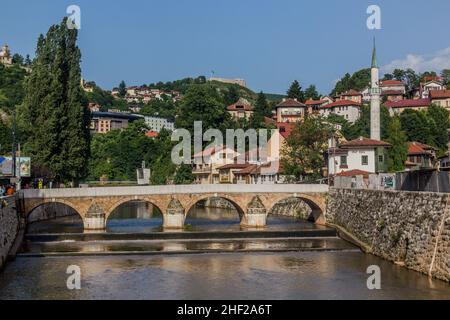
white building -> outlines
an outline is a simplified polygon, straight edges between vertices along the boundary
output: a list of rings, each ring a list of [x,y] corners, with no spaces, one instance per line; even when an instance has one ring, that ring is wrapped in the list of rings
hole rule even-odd
[[[359,171],[370,173],[386,172],[387,168],[387,149],[391,146],[388,143],[381,141],[360,137],[359,139],[344,143],[338,146],[333,138],[332,140],[331,138],[329,147],[328,158],[329,175],[334,176],[344,172]]]
[[[425,99],[430,97],[430,91],[434,91],[445,90],[446,88],[441,81],[433,80],[420,85],[421,86],[421,96],[424,100]]]
[[[361,104],[353,101],[345,100],[338,100],[338,101],[325,105],[319,108],[319,112],[322,116],[327,117],[331,114],[335,114],[343,117],[351,123],[355,123],[360,117],[361,113]]]
[[[159,133],[163,128],[170,131],[174,131],[175,129],[174,123],[164,118],[146,116],[144,118],[146,124],[151,130]]]
[[[10,51],[8,45],[5,44],[0,52],[0,64],[2,64],[8,66],[12,65],[13,61],[12,60],[12,56]]]

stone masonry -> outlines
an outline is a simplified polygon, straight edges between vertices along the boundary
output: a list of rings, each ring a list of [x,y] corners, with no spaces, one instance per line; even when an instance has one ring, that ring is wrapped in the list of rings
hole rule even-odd
[[[4,266],[5,262],[17,236],[19,229],[20,222],[15,207],[15,200],[12,196],[11,198],[6,198],[0,199],[0,269]]]
[[[326,217],[327,223],[342,228],[352,236],[364,244],[365,250],[373,254],[411,269],[445,281],[450,281],[450,198],[448,194],[390,191],[355,190],[344,189],[332,189],[329,196]]]

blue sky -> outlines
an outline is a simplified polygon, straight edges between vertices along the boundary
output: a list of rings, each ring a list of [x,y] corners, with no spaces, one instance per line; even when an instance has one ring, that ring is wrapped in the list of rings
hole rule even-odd
[[[304,87],[314,83],[322,93],[326,94],[334,87],[334,83],[346,72],[352,72],[370,65],[371,46],[373,35],[377,37],[380,66],[385,70],[398,66],[412,66],[419,69],[450,67],[450,29],[448,23],[450,0],[397,0],[393,1],[337,0],[316,0],[312,1],[286,0],[132,0],[125,1],[107,0],[45,0],[11,1],[1,0],[0,23],[0,43],[8,43],[14,52],[34,54],[37,36],[46,32],[51,24],[56,23],[65,15],[68,5],[75,4],[81,7],[82,26],[79,43],[83,56],[83,74],[86,79],[95,81],[104,88],[110,89],[124,79],[130,86],[159,81],[165,81],[200,75],[210,76],[211,69],[219,76],[246,79],[249,87],[254,90],[283,94],[294,79],[298,79]],[[367,15],[366,10],[369,4],[378,4],[382,11],[382,30],[369,31],[366,26]]]

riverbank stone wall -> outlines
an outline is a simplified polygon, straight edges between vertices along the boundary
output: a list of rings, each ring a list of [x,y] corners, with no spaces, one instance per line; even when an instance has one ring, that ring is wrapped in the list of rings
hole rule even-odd
[[[327,223],[343,229],[354,238],[364,244],[365,250],[370,253],[411,269],[445,281],[450,281],[450,194],[391,191],[356,190],[346,189],[331,189],[329,195],[326,216]]]
[[[20,220],[17,214],[15,206],[15,199],[16,198],[12,197],[0,199],[0,270],[4,267],[9,253],[19,232]]]

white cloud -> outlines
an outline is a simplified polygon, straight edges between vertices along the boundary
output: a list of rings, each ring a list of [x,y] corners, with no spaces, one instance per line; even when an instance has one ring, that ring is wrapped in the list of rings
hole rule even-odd
[[[410,68],[416,71],[416,72],[433,71],[439,72],[444,69],[450,69],[450,47],[440,50],[432,54],[422,55],[411,54],[407,55],[404,59],[395,60],[381,68],[381,71],[385,73],[389,73],[396,69],[405,69]]]

